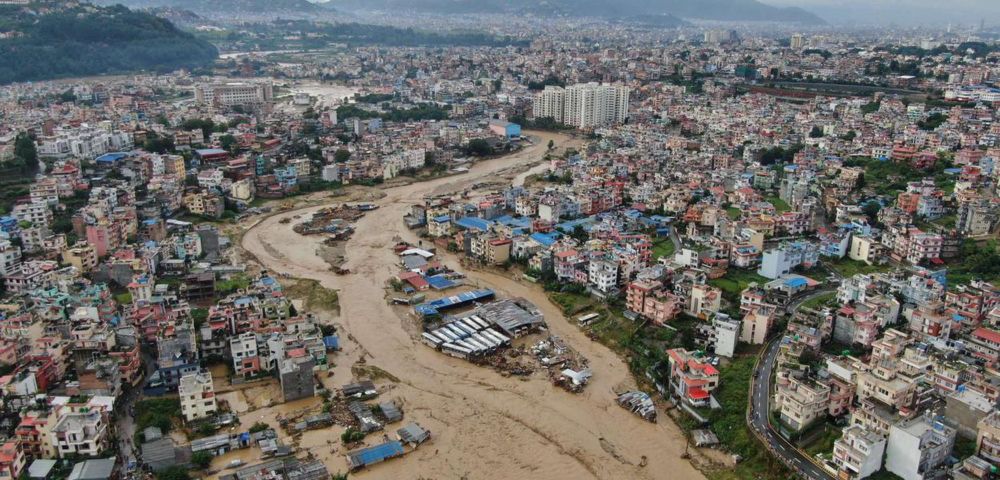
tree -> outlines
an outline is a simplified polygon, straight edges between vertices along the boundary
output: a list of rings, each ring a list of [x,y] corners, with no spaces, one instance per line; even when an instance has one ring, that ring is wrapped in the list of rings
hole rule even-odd
[[[232,135],[227,134],[219,138],[220,145],[223,149],[233,153],[235,152],[238,146],[237,139]]]
[[[866,216],[873,221],[875,221],[880,210],[881,210],[881,206],[878,202],[874,201],[870,201],[864,205],[862,209]]]
[[[186,468],[179,466],[172,466],[174,467],[169,467],[157,473],[156,476],[157,480],[192,480]]]
[[[193,320],[196,328],[200,328],[204,324],[207,319],[209,314],[209,310],[205,308],[193,308],[190,313]]]
[[[474,139],[470,140],[465,150],[467,154],[478,156],[485,156],[494,153],[494,150],[490,143],[484,139]]]
[[[28,133],[19,133],[16,137],[14,147],[14,156],[21,159],[27,165],[32,165],[37,164],[37,150],[33,138]]]
[[[271,427],[267,423],[261,422],[256,422],[249,428],[249,433],[255,433],[264,431],[269,429]]]
[[[202,469],[206,468],[211,464],[213,457],[212,453],[208,451],[200,451],[192,454],[191,461],[192,463]]]
[[[822,129],[818,126],[813,126],[809,134],[810,139],[811,138],[820,138],[824,136]]]
[[[334,157],[334,161],[337,163],[344,163],[348,161],[352,155],[352,154],[349,150],[341,148],[336,151]]]
[[[351,426],[341,434],[341,439],[344,444],[356,443],[364,439],[365,433],[355,429]]]
[[[216,126],[214,122],[210,119],[188,119],[181,124],[181,128],[185,130],[190,130],[201,129],[204,138],[208,139],[215,130]]]
[[[143,145],[143,149],[152,153],[164,154],[173,151],[175,147],[173,139],[169,137],[162,137],[156,134],[150,134],[146,139]]]
[[[548,143],[548,150],[551,150],[555,148],[555,144],[554,140],[550,139]]]

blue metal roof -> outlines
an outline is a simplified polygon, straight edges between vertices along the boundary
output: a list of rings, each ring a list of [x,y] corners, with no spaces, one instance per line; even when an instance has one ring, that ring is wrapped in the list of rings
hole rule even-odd
[[[449,288],[457,285],[455,282],[441,274],[442,275],[426,276],[424,278],[428,283],[431,287],[437,290],[441,290]]]
[[[558,238],[557,234],[548,234],[537,232],[530,235],[531,239],[546,247],[550,246],[556,242]]]
[[[439,215],[441,216],[434,217],[432,220],[438,223],[444,223],[450,221],[450,217],[447,215]]]
[[[363,465],[369,465],[380,462],[386,459],[404,454],[402,443],[398,441],[391,441],[382,444],[360,450],[351,454],[351,456]]]
[[[114,163],[128,156],[128,153],[124,152],[114,152],[101,155],[94,160],[99,163]]]
[[[323,338],[324,345],[327,349],[336,350],[340,350],[339,341],[339,337],[332,335],[331,336],[327,336]]]
[[[564,233],[571,232],[575,229],[576,226],[584,226],[594,222],[593,217],[586,217],[579,219],[563,222],[556,225],[556,228]]]
[[[477,217],[462,217],[456,222],[455,222],[457,226],[468,229],[473,230],[488,231],[491,224],[490,222]]]
[[[493,290],[487,289],[483,289],[463,292],[453,296],[438,299],[418,305],[414,307],[415,311],[420,314],[425,316],[438,314],[440,310],[444,310],[460,306],[483,299],[492,298],[495,294]]]
[[[527,228],[531,226],[531,220],[526,217],[513,217],[509,215],[503,215],[495,219],[495,222],[505,225],[510,226],[523,228]]]

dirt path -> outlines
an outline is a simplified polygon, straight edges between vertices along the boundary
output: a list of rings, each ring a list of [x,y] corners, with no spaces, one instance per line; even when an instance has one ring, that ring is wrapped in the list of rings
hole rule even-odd
[[[398,259],[389,248],[400,238],[415,241],[417,237],[403,226],[402,217],[411,204],[422,202],[425,195],[447,193],[481,181],[494,181],[504,174],[516,175],[543,158],[549,138],[555,140],[558,149],[580,144],[564,135],[535,132],[536,144],[512,155],[479,163],[465,175],[387,189],[378,209],[356,223],[356,233],[346,245],[348,276],[334,276],[316,252],[320,238],[295,235],[291,223],[281,224],[283,218],[311,213],[316,207],[287,212],[265,219],[247,230],[241,245],[272,271],[316,280],[340,292],[340,324],[366,355],[367,362],[402,380],[391,396],[404,399],[407,419],[417,421],[434,432],[434,441],[403,459],[391,461],[358,474],[359,478],[384,479],[447,478],[490,479],[532,478],[563,479],[704,478],[681,457],[685,441],[672,423],[648,424],[616,406],[611,388],[632,383],[626,364],[610,350],[588,339],[564,318],[536,287],[487,272],[467,272],[474,282],[496,289],[501,295],[526,297],[541,307],[553,332],[563,337],[591,361],[594,380],[582,394],[574,395],[555,388],[540,374],[525,380],[503,377],[493,371],[436,353],[413,339],[412,319],[404,316],[383,301],[383,288],[388,278],[398,272]],[[344,470],[343,458],[325,459],[333,472]],[[350,381],[339,373],[331,383],[338,385]],[[648,457],[648,466],[639,467],[641,456]]]

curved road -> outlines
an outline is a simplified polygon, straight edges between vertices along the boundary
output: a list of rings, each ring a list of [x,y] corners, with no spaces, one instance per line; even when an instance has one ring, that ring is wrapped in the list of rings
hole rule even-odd
[[[749,419],[750,426],[766,443],[771,453],[779,458],[785,465],[794,470],[802,477],[811,480],[831,480],[835,479],[827,471],[814,464],[810,458],[785,439],[769,423],[772,379],[780,344],[781,336],[768,343],[751,385],[751,397]],[[788,311],[795,312],[804,302],[830,292],[833,287],[826,287],[799,298],[789,304]]]

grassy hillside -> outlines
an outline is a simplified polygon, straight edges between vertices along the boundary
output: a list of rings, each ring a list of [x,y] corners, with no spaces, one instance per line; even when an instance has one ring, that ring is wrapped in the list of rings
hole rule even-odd
[[[168,21],[145,13],[132,11],[122,6],[104,7],[85,5],[63,8],[53,8],[47,3],[48,8],[9,6],[0,6],[0,31],[17,32],[17,37],[0,40],[0,84],[23,81],[32,81],[66,77],[132,72],[139,70],[169,71],[181,68],[193,68],[211,63],[218,55],[217,49],[212,45],[178,29]]]

